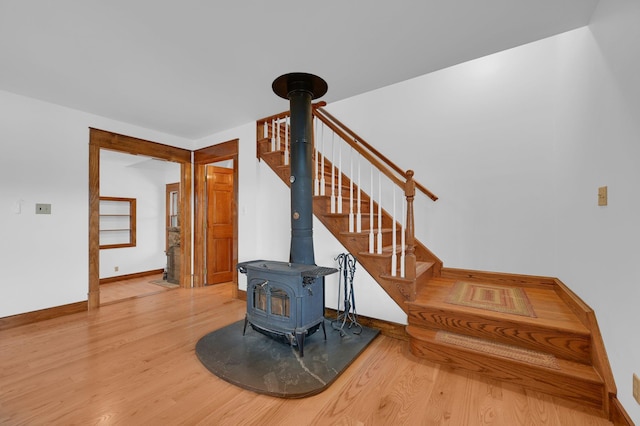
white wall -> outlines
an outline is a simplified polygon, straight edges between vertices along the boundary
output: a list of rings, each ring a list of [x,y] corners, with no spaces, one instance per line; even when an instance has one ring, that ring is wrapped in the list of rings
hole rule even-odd
[[[640,374],[640,333],[636,330],[638,306],[640,299],[640,245],[640,80],[640,2],[632,0],[601,0],[589,26],[590,32],[581,35],[580,43],[562,45],[564,64],[561,76],[566,94],[560,116],[567,124],[557,143],[558,193],[558,233],[556,239],[558,254],[558,275],[589,303],[596,313],[617,383],[619,399],[636,423],[640,423],[640,406],[632,397],[632,373]],[[596,207],[596,187],[608,185],[609,206]]]
[[[559,277],[596,311],[618,387],[618,397],[634,420],[640,419],[638,404],[632,399],[632,374],[640,372],[640,335],[634,328],[640,292],[639,250],[640,114],[640,3],[632,1],[602,0],[590,26],[426,75],[418,78],[329,105],[327,109],[404,168],[415,168],[416,178],[442,198],[435,204],[420,199],[416,225],[419,239],[443,259],[445,266]],[[597,207],[597,188],[608,185],[609,206]]]
[[[554,101],[557,92],[553,54],[556,39],[550,39],[463,64],[329,105],[327,109],[349,125],[353,130],[387,155],[403,169],[414,169],[416,179],[441,198],[435,203],[420,194],[416,201],[416,231],[420,240],[425,243],[450,267],[490,270],[504,270],[506,266],[521,273],[553,273],[554,253],[548,242],[553,235],[554,217],[553,189]]]
[[[640,39],[640,7],[635,0],[601,0],[590,27],[526,45],[330,105],[328,109],[402,167],[416,169],[416,178],[442,198],[436,203],[418,198],[416,207],[422,212],[416,219],[418,237],[451,267],[557,276],[595,309],[617,382],[621,402],[636,421],[640,421],[640,410],[631,396],[631,374],[640,372],[640,335],[634,330],[636,305],[640,295],[638,260],[640,202],[638,198],[640,134],[640,58],[637,44]],[[251,123],[192,143],[176,138],[0,91],[0,138],[4,147],[0,163],[0,219],[3,224],[3,280],[1,284],[0,317],[87,299],[87,127],[92,126],[182,147],[197,148],[240,137],[239,260],[287,258],[289,245],[288,191],[271,170],[255,159],[255,123]],[[358,311],[365,315],[402,322],[407,317],[359,270],[361,282],[356,290]],[[315,221],[316,263],[326,265],[342,250]],[[609,207],[596,206],[597,186],[609,185]],[[52,203],[52,216],[34,215],[34,203]],[[328,303],[336,292],[335,281],[327,284]],[[247,288],[241,276],[239,288]]]
[[[2,226],[2,247],[0,251],[3,279],[0,283],[0,317],[12,315],[87,300],[88,284],[88,155],[89,127],[99,128],[176,146],[189,147],[190,142],[182,139],[5,92],[0,91],[0,139],[2,147],[0,158],[0,222]],[[52,215],[35,215],[35,203],[51,203]]]
[[[149,158],[118,153],[113,161],[105,160],[102,150],[100,169],[100,188],[101,196],[136,198],[136,247],[100,249],[100,278],[105,278],[165,268],[167,260],[165,251],[166,241],[166,183],[180,182],[180,164],[155,160]],[[124,161],[117,161],[119,157],[124,157]],[[109,154],[109,158],[115,154]]]

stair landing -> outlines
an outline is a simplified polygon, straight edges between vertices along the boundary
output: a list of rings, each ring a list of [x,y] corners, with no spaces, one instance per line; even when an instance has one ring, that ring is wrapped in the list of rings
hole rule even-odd
[[[590,331],[552,285],[525,284],[518,286],[525,294],[536,316],[501,312],[489,309],[452,304],[449,298],[459,278],[434,277],[419,291],[414,301],[407,302],[409,315],[407,330],[414,355],[456,368],[473,371],[504,382],[508,382],[595,407],[606,411],[607,397],[604,382],[592,364],[592,337]],[[491,286],[499,290],[513,286],[475,280],[473,284]]]

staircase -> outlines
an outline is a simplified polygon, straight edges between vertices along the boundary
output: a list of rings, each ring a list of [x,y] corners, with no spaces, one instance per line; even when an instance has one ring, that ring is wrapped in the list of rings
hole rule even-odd
[[[403,172],[322,108],[321,103],[313,107],[315,135],[314,161],[316,177],[313,201],[314,214],[408,315],[407,333],[412,354],[437,363],[481,374],[490,378],[534,390],[597,409],[610,419],[621,417],[613,378],[593,311],[557,279],[444,268],[442,262],[425,246],[414,238],[413,205],[416,189],[435,201],[437,197],[413,180],[413,171]],[[457,282],[491,286],[496,289],[521,288],[533,308],[534,317],[454,304],[448,300]],[[285,184],[289,185],[287,112],[257,121],[257,157],[272,168]],[[406,207],[397,208],[395,188],[392,202],[385,201],[381,191],[383,175],[406,199]],[[377,177],[372,171],[367,179],[361,179],[361,163],[354,167],[353,158],[370,163],[366,166],[380,170]],[[335,151],[336,138],[348,144],[350,163],[343,163],[347,151]],[[368,182],[368,194],[362,188]]]

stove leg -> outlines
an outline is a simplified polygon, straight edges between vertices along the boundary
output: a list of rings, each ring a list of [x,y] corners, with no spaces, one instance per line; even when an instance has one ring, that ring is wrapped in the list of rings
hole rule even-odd
[[[243,336],[244,336],[246,332],[246,328],[248,323],[248,319],[246,315],[245,317],[244,322],[243,332]]]
[[[296,340],[300,355],[302,358],[304,355],[304,350],[303,352],[304,343],[306,332],[296,332],[295,335]]]
[[[322,324],[322,327],[324,336],[324,340],[328,339],[327,338],[326,334],[325,321],[323,320],[321,324]]]

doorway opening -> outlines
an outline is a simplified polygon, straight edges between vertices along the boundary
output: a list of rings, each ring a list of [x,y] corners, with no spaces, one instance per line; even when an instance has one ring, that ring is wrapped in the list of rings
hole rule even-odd
[[[194,250],[194,287],[227,282],[234,282],[234,297],[237,297],[237,286],[238,274],[235,266],[238,261],[238,140],[237,139],[201,149],[194,152],[194,181],[195,203]]]
[[[136,155],[141,155],[165,161],[175,162],[180,165],[179,180],[179,216],[183,222],[179,233],[180,245],[180,255],[184,265],[191,265],[191,167],[191,151],[102,130],[90,128],[89,159],[89,281],[88,304],[90,310],[100,306],[100,162],[101,150],[106,150]],[[191,272],[189,268],[183,267],[180,272],[179,286],[184,287],[191,287]]]

